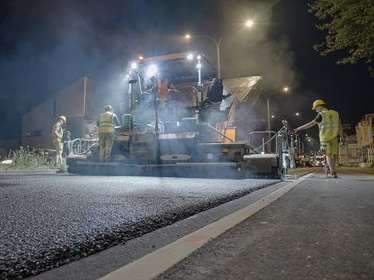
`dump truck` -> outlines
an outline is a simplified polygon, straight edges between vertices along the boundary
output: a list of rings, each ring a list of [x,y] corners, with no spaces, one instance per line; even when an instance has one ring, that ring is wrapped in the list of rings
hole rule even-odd
[[[99,146],[93,143],[85,154],[71,155],[67,158],[68,172],[82,174],[110,175],[167,176],[226,178],[250,178],[257,177],[280,178],[283,172],[279,154],[275,153],[266,154],[254,148],[249,138],[250,131],[246,131],[246,107],[260,94],[262,80],[260,76],[243,77],[235,79],[218,79],[214,68],[204,56],[196,53],[177,53],[134,60],[129,66],[126,77],[126,88],[124,89],[122,109],[119,115],[121,127],[116,130],[110,162],[99,162]],[[166,77],[173,86],[167,90],[167,96],[160,96],[157,86],[162,76]],[[241,111],[240,121],[236,114]]]

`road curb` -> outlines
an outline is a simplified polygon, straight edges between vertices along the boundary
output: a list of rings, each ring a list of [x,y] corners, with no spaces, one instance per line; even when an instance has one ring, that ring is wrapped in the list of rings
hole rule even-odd
[[[41,170],[33,169],[29,170],[13,169],[0,169],[0,175],[11,175],[30,174],[54,174],[58,172],[59,170],[59,169]]]
[[[147,280],[152,279],[188,256],[194,251],[200,248],[205,244],[247,219],[288,192],[309,176],[307,175],[295,181],[291,181],[285,186],[271,193],[250,205],[224,217],[217,221],[207,225],[202,228],[183,237],[177,240],[114,271],[100,278],[99,280],[121,280],[126,279]]]

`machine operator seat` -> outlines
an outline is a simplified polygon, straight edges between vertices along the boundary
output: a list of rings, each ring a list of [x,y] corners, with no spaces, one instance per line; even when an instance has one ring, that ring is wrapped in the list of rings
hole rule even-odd
[[[222,79],[216,78],[214,78],[212,82],[212,84],[208,90],[207,95],[208,102],[213,103],[221,102],[223,98],[223,90]]]

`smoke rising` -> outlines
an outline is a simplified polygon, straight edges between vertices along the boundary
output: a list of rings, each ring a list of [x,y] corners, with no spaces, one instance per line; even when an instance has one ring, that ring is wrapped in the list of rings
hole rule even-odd
[[[285,83],[295,85],[297,80],[293,54],[290,50],[287,38],[280,36],[271,39],[269,30],[272,11],[278,1],[225,1],[221,0],[191,1],[179,1],[177,6],[174,1],[126,0],[95,1],[81,0],[3,0],[0,7],[1,22],[0,57],[0,73],[2,81],[0,85],[0,96],[2,116],[1,127],[1,137],[17,137],[20,132],[21,116],[82,76],[94,79],[95,92],[102,97],[104,103],[118,104],[118,96],[123,96],[122,79],[126,64],[140,53],[147,55],[158,55],[173,51],[183,51],[190,47],[201,48],[215,65],[215,48],[209,40],[198,40],[187,45],[176,36],[186,31],[218,37],[222,36],[221,53],[222,71],[224,78],[257,75],[264,75],[270,87],[277,88]],[[240,25],[246,17],[255,15],[257,23],[253,30],[244,30]],[[98,112],[102,108],[100,103]]]

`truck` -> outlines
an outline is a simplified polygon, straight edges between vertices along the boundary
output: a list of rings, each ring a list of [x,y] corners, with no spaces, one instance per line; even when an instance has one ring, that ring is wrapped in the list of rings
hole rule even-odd
[[[262,76],[243,77],[234,79],[217,79],[215,69],[201,53],[176,53],[146,58],[140,58],[130,63],[128,68],[120,115],[121,128],[116,129],[110,162],[100,162],[98,157],[99,149],[97,142],[90,140],[91,146],[82,154],[72,154],[67,157],[67,169],[70,173],[104,175],[169,176],[223,178],[251,178],[256,177],[281,178],[283,173],[279,153],[264,153],[254,147],[249,136],[250,131],[246,131],[246,106],[261,93]],[[167,98],[159,96],[157,86],[161,77],[167,77],[173,87],[167,90]],[[242,126],[234,125],[241,122],[235,119],[237,111],[241,111]]]

